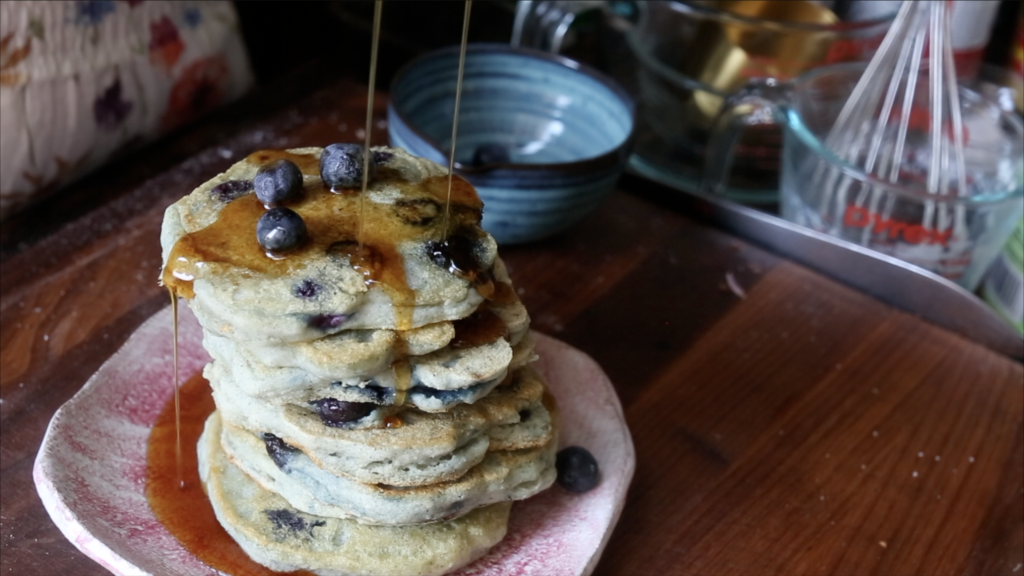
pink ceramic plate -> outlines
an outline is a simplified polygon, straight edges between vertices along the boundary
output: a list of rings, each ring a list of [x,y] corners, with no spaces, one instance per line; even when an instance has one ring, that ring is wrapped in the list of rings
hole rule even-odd
[[[156,520],[145,498],[146,449],[150,429],[172,394],[171,314],[169,308],[149,318],[52,419],[35,462],[34,479],[40,496],[53,521],[78,549],[117,575],[172,574],[187,576],[220,574],[196,559]],[[583,575],[593,570],[619,516],[635,464],[632,442],[613,386],[597,364],[585,354],[553,338],[537,334],[538,370],[546,377],[562,412],[561,445],[582,445],[592,452],[602,468],[601,484],[583,496],[569,493],[556,486],[513,508],[507,537],[485,557],[458,572],[462,576],[533,574]],[[179,353],[182,381],[199,370],[209,359],[201,344],[201,331],[193,315],[183,306],[179,329]]]

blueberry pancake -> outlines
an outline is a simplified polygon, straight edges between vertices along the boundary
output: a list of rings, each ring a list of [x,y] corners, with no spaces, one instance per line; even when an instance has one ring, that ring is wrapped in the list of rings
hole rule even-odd
[[[483,346],[473,354],[466,355],[447,353],[408,358],[409,378],[403,383],[400,372],[406,369],[405,365],[386,364],[376,372],[367,371],[361,376],[339,377],[339,372],[313,373],[297,367],[270,367],[229,340],[210,335],[206,339],[207,348],[223,375],[219,378],[229,380],[248,396],[271,404],[310,403],[322,398],[333,398],[339,401],[365,403],[388,406],[403,402],[429,412],[443,411],[458,403],[472,403],[483,397],[506,378],[509,373],[533,360],[534,340],[528,333],[514,346],[506,350],[500,345]],[[495,363],[504,358],[504,363]]]
[[[229,382],[221,379],[215,361],[204,372],[213,389],[214,400],[226,422],[258,434],[270,433],[306,454],[318,465],[333,474],[362,482],[398,486],[415,486],[457,479],[483,460],[488,451],[531,449],[543,446],[557,436],[556,422],[547,406],[553,406],[540,378],[529,366],[517,370],[505,385],[500,386],[474,404],[457,404],[446,412],[430,413],[409,407],[403,408],[369,405],[361,417],[345,421],[336,417],[338,410],[328,411],[318,404],[276,406],[251,399]],[[398,425],[387,426],[389,420]]]
[[[296,509],[313,515],[356,519],[362,523],[392,525],[413,524],[453,519],[481,506],[503,501],[524,499],[549,486],[556,472],[548,463],[557,446],[553,439],[543,446],[531,449],[488,452],[482,461],[457,480],[412,487],[399,487],[382,484],[366,484],[335,475],[319,467],[304,453],[271,434],[257,434],[229,425],[220,425],[219,416],[208,425],[214,435],[219,428],[222,448],[232,462],[262,486],[280,495]]]
[[[316,516],[296,510],[284,498],[264,488],[233,464],[222,451],[209,423],[198,443],[199,471],[216,516],[225,529],[253,560],[276,571],[309,570],[321,576],[355,575],[368,576],[438,576],[456,569],[478,558],[504,537],[511,503],[503,502],[477,508],[457,519],[433,523],[391,526],[369,525],[349,519]]]
[[[213,358],[221,363],[228,377],[248,395],[274,403],[311,401],[323,397],[332,397],[339,400],[390,405],[403,400],[427,411],[440,411],[455,403],[471,403],[485,395],[511,371],[533,360],[533,339],[528,335],[529,318],[522,304],[515,299],[504,303],[486,303],[468,317],[451,322],[442,322],[407,331],[388,330],[346,330],[316,340],[285,345],[248,343],[207,332],[204,343]],[[507,276],[501,266],[496,277]]]
[[[518,297],[492,238],[480,228],[483,206],[472,187],[460,178],[449,179],[445,168],[393,148],[375,148],[368,159],[359,145],[336,144],[326,147],[256,152],[166,209],[161,236],[164,264],[161,280],[175,295],[185,297],[203,329],[203,343],[213,359],[204,369],[217,409],[209,418],[198,446],[201,478],[220,523],[255,561],[275,570],[307,569],[321,576],[442,574],[471,562],[504,537],[511,501],[527,498],[553,484],[558,440],[558,410],[543,380],[529,365],[535,358],[529,315]],[[369,185],[365,195],[359,187],[365,169]]]
[[[410,360],[415,371],[420,364],[431,373],[438,370],[427,365],[452,361],[481,362],[507,365],[512,355],[512,347],[522,341],[525,330],[514,333],[489,309],[481,309],[468,318],[453,322],[442,322],[407,331],[382,330],[347,330],[317,340],[281,345],[241,343],[236,340],[210,333],[204,345],[212,354],[227,357],[242,357],[250,366],[248,370],[269,388],[276,388],[274,375],[264,373],[275,368],[296,369],[324,383],[369,377],[400,360]],[[456,371],[447,377],[455,379],[449,383],[442,381],[431,383],[432,387],[444,389],[462,388],[482,379],[472,374],[484,367],[480,366],[461,375]],[[478,324],[493,324],[478,329],[491,332],[478,341],[467,341],[461,330],[463,324],[474,322]],[[478,321],[484,314],[490,320]],[[460,384],[459,377],[469,380]]]
[[[454,179],[448,231],[442,230],[448,179],[444,168],[396,149],[374,149],[376,175],[364,199],[358,190],[326,188],[319,173],[321,149],[303,148],[284,151],[257,151],[166,209],[161,233],[164,267],[162,282],[186,298],[204,329],[242,341],[279,343],[311,340],[343,330],[387,328],[405,330],[469,316],[494,289],[493,282],[483,282],[477,272],[491,270],[496,256],[496,242],[479,228],[482,205],[469,183]],[[257,236],[257,224],[269,210],[253,191],[252,183],[261,167],[279,160],[289,160],[302,171],[302,188],[280,208],[298,213],[304,225],[304,241],[289,250],[276,253],[264,247]],[[434,248],[444,232],[450,232],[451,256]],[[458,260],[471,261],[470,267],[459,265]],[[364,236],[360,244],[360,217]]]

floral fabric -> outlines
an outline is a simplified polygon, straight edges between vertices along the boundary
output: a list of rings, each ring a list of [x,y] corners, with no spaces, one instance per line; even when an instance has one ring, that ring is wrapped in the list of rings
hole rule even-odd
[[[92,170],[121,150],[191,121],[212,108],[241,96],[253,83],[252,74],[239,30],[237,16],[231,2],[141,1],[137,0],[17,1],[0,1],[0,220],[30,201]]]

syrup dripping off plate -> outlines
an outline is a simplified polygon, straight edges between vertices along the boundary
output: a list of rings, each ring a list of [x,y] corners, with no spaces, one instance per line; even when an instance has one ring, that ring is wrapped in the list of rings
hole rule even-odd
[[[122,575],[163,574],[190,576],[221,574],[192,554],[156,518],[146,498],[147,448],[152,427],[173,395],[172,319],[170,307],[148,319],[129,339],[52,418],[32,470],[36,487],[47,511],[62,533],[81,551],[113,573]],[[513,507],[506,538],[481,559],[455,573],[465,576],[531,573],[581,575],[592,572],[620,514],[635,465],[634,450],[618,399],[608,378],[591,358],[566,344],[536,333],[538,360],[535,366],[547,379],[562,414],[561,446],[582,445],[592,452],[603,469],[599,487],[577,496],[556,486]],[[210,360],[201,344],[201,330],[187,306],[179,310],[179,371],[184,383]],[[182,448],[194,452],[194,445]]]

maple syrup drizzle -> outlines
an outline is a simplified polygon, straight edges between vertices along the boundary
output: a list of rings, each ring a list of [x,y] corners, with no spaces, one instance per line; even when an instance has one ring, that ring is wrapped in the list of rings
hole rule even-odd
[[[283,150],[260,150],[249,155],[245,160],[256,165],[263,165],[271,163],[278,160],[287,160],[297,165],[302,174],[319,176],[320,162],[319,157],[313,154],[299,154]],[[290,204],[286,203],[283,205],[287,206]]]
[[[176,448],[179,429],[181,438],[187,445],[195,446],[203,429],[205,421],[215,408],[209,384],[198,371],[182,385],[180,413],[170,399],[164,406],[157,418],[147,443],[145,495],[156,519],[195,557],[212,568],[226,574],[254,576],[280,576],[280,572],[275,572],[254,562],[221,526],[203,489],[199,476],[196,449],[184,451],[179,462]],[[312,576],[307,571],[290,573],[294,576]],[[177,475],[182,474],[183,484]]]
[[[397,205],[366,202],[361,216],[358,194],[334,194],[320,182],[303,187],[303,194],[283,204],[301,215],[306,224],[309,240],[280,259],[268,258],[256,239],[255,226],[265,209],[253,193],[242,196],[225,205],[216,220],[208,226],[179,238],[172,249],[162,276],[163,284],[185,298],[194,298],[193,281],[206,265],[221,264],[273,277],[296,275],[309,259],[328,253],[349,257],[351,265],[362,273],[367,284],[378,284],[393,299],[396,329],[407,330],[412,327],[415,294],[406,282],[403,258],[397,247],[405,241],[427,242],[437,237],[440,218],[435,217],[420,224],[412,224],[396,216]],[[452,218],[449,224],[461,236],[473,239],[484,233],[478,229],[483,206],[471,185],[460,177],[455,177],[449,190],[447,176],[430,177],[418,183],[409,183],[393,169],[381,167],[374,181],[382,186],[397,188],[404,198],[421,200],[438,206],[450,198]],[[257,165],[283,158],[292,161],[306,174],[319,175],[319,162],[315,155],[275,151],[261,151],[250,155],[249,160]],[[364,222],[364,245],[360,250],[356,237],[360,221]]]
[[[448,224],[451,201],[451,192],[454,173],[454,164],[459,113],[468,36],[472,0],[466,0],[465,5],[464,18],[461,42],[454,108],[454,112],[449,162],[448,193],[446,201],[442,231],[442,244],[447,241],[449,228]]]
[[[177,296],[173,290],[168,288],[171,301],[172,317],[172,328],[173,370],[172,380],[173,388],[173,398],[175,413],[176,442],[175,446],[177,477],[179,486],[184,488],[184,481],[182,471],[181,433],[180,418],[180,397],[179,390],[180,386],[179,373],[178,334],[178,303]]]
[[[393,363],[396,380],[396,392],[394,406],[401,406],[405,403],[407,392],[411,386],[411,365],[408,359],[401,359]]]
[[[489,301],[499,306],[513,304],[520,301],[518,296],[512,286],[503,282],[494,281],[493,284],[494,289]]]
[[[472,348],[492,343],[501,338],[509,338],[508,328],[501,318],[490,309],[489,305],[485,304],[479,307],[474,313],[467,317],[453,322],[455,334],[449,346],[455,349]]]
[[[393,346],[393,355],[392,364],[394,368],[396,384],[395,406],[401,406],[405,403],[407,392],[411,387],[412,375],[412,369],[411,364],[408,358],[409,354],[408,343],[402,331],[396,331],[395,336],[395,342]],[[385,426],[389,428],[394,427],[388,424],[388,420],[385,420]]]
[[[372,154],[370,150],[376,69],[382,8],[382,0],[375,0],[374,17],[370,64],[365,131],[365,141],[363,159],[362,183],[360,199],[360,213],[357,239],[360,252],[363,248],[364,206],[368,187],[369,175],[369,165]]]

